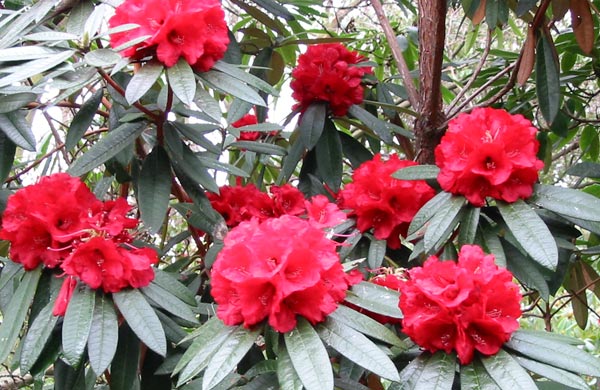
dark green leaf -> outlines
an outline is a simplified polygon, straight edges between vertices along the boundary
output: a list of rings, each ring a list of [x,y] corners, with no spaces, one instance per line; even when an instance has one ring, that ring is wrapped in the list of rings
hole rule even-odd
[[[168,206],[171,190],[171,172],[169,158],[166,152],[161,146],[157,145],[146,158],[140,171],[137,186],[138,203],[142,220],[151,234],[157,233],[160,229],[167,214]]]
[[[283,345],[280,345],[277,354],[277,361],[276,372],[280,387],[280,390],[302,390],[303,386],[301,381],[293,366],[290,356],[286,349]]]
[[[343,167],[341,142],[337,131],[333,123],[329,120],[325,122],[325,127],[315,147],[317,164],[319,173],[326,185],[328,185],[332,191],[336,192],[339,190],[342,180]]]
[[[234,98],[231,104],[227,113],[227,122],[230,124],[235,122],[242,118],[244,115],[248,114],[251,109],[254,108],[252,104],[238,98]]]
[[[600,199],[594,196],[578,190],[556,186],[536,184],[534,194],[528,200],[537,205],[560,215],[590,221],[600,222],[600,216],[598,212],[600,209]]]
[[[67,50],[25,63],[19,66],[18,70],[0,78],[0,87],[4,87],[12,84],[16,82],[19,82],[48,70],[64,62],[73,55],[75,54],[75,50]]]
[[[473,244],[475,240],[477,229],[479,225],[480,208],[468,205],[464,210],[460,223],[459,235],[458,236],[458,241],[460,245],[469,244]]]
[[[558,263],[558,250],[554,239],[548,228],[540,217],[535,212],[531,207],[521,200],[511,203],[498,202],[498,208],[502,216],[515,238],[527,253],[537,262],[543,266],[551,270],[555,269]]]
[[[133,143],[134,140],[142,133],[145,128],[145,122],[136,122],[132,123],[125,123],[111,131],[96,143],[85,153],[72,163],[68,170],[69,173],[74,176],[79,176],[84,174],[115,156],[121,151]]]
[[[351,136],[343,132],[339,132],[340,140],[341,140],[343,153],[348,159],[353,169],[357,168],[363,163],[372,159],[373,155],[367,148]]]
[[[12,351],[19,336],[22,327],[35,294],[36,289],[41,275],[41,268],[40,267],[31,271],[27,271],[21,280],[8,305],[6,310],[2,314],[2,322],[0,325],[0,362],[5,362],[7,358]]]
[[[414,390],[422,372],[431,356],[429,353],[422,353],[410,362],[400,373],[400,381],[392,383],[388,390]]]
[[[319,140],[324,129],[325,125],[325,121],[327,114],[327,105],[322,102],[315,102],[308,106],[304,113],[301,116],[298,122],[299,139],[308,150],[312,150]]]
[[[256,340],[261,330],[260,326],[253,330],[246,329],[240,325],[236,330],[227,337],[218,349],[214,352],[210,358],[205,372],[203,377],[202,390],[208,390],[213,388],[219,383],[233,370],[250,349]]]
[[[119,331],[117,317],[112,300],[103,294],[96,294],[95,301],[93,319],[88,340],[88,355],[91,366],[97,376],[101,376],[108,367],[113,359],[118,345],[118,337]]]
[[[316,331],[312,327],[303,317],[297,317],[298,321],[296,327],[291,331],[284,334],[285,344],[294,367],[306,390],[333,390],[333,373],[328,354]]]
[[[268,83],[261,79],[251,74],[244,71],[233,65],[227,63],[223,61],[218,61],[213,65],[213,69],[220,71],[229,75],[245,83],[261,90],[273,96],[279,96],[278,90],[273,87]]]
[[[36,145],[35,137],[30,126],[26,120],[24,114],[18,111],[14,111],[6,114],[0,114],[0,130],[16,145],[28,151],[35,151],[35,143]]]
[[[67,362],[75,367],[78,364],[85,349],[92,324],[95,301],[95,291],[80,283],[75,289],[68,305],[65,315],[62,331],[62,342],[64,357]]]
[[[155,269],[155,277],[152,283],[157,285],[161,287],[178,298],[182,301],[189,305],[196,306],[196,301],[194,295],[188,288],[177,279],[178,274],[173,273],[165,271],[161,269]]]
[[[416,165],[412,166],[409,166],[401,169],[392,174],[392,177],[402,180],[416,180],[437,179],[440,169],[435,165]]]
[[[376,269],[380,267],[383,263],[385,257],[387,246],[387,240],[379,240],[375,238],[371,238],[367,258],[367,262],[370,269]]]
[[[425,204],[421,208],[413,218],[408,230],[408,235],[411,236],[418,231],[423,228],[426,224],[440,209],[445,208],[452,198],[452,194],[442,191],[436,195]]]
[[[501,390],[498,386],[486,371],[479,359],[474,359],[469,365],[461,366],[460,373],[460,378],[461,390]]]
[[[518,363],[526,369],[541,376],[562,384],[571,388],[583,390],[588,390],[589,386],[582,378],[568,371],[542,363],[519,356],[514,356]]]
[[[537,390],[535,383],[528,373],[516,362],[512,356],[502,349],[500,349],[496,354],[488,357],[481,358],[483,365],[490,376],[491,376],[501,389],[506,390],[516,389],[523,390]]]
[[[167,68],[166,72],[169,84],[171,87],[175,95],[184,103],[189,106],[193,103],[196,92],[196,80],[193,71],[188,63],[184,58],[180,58],[178,62],[173,66]]]
[[[99,88],[81,107],[74,116],[68,131],[65,142],[65,148],[69,151],[73,149],[77,144],[91,125],[93,120],[102,100],[103,94],[103,89]]]
[[[485,15],[486,13],[486,22],[490,29],[494,29],[499,25],[505,24],[508,20],[508,5],[506,0],[488,0],[486,4]]]
[[[33,102],[37,99],[37,95],[33,93],[27,92],[20,92],[22,93],[17,93],[5,95],[0,95],[0,114],[5,114],[19,109],[31,102]],[[5,59],[0,56],[3,60]]]
[[[161,324],[155,312],[138,290],[124,290],[113,294],[113,299],[119,310],[131,328],[138,337],[143,342],[151,349],[158,354],[162,356],[166,356],[166,338]]]
[[[0,132],[0,183],[4,183],[5,180],[8,176],[12,168],[13,162],[15,156],[16,150],[16,145],[8,137],[4,132]]]
[[[61,53],[61,52],[51,48],[40,46],[29,45],[27,46],[20,46],[0,49],[0,58],[5,62],[23,61],[44,58],[46,58],[51,55]]]
[[[381,349],[366,337],[345,324],[330,317],[323,323],[317,326],[317,331],[322,340],[327,344],[352,361],[375,374],[392,381],[399,381],[398,373],[393,363]]]
[[[117,64],[122,58],[118,53],[113,50],[109,49],[98,49],[85,54],[84,59],[87,64],[94,67],[105,67]]]
[[[225,73],[217,71],[208,71],[199,75],[200,79],[213,88],[225,93],[231,95],[255,105],[262,106],[266,106],[266,104],[262,97],[253,89],[251,88],[243,82]]]
[[[229,144],[227,148],[234,148],[240,150],[246,150],[264,154],[269,155],[284,156],[288,153],[286,149],[278,145],[260,142],[246,141],[237,141]]]
[[[428,253],[437,252],[445,243],[451,235],[461,217],[461,211],[466,203],[465,198],[458,196],[452,196],[444,206],[434,214],[429,223],[424,236],[424,250]]]
[[[118,344],[116,352],[110,368],[110,390],[134,390],[139,389],[138,367],[140,355],[140,343],[136,336],[126,324],[119,326],[118,339]]]
[[[168,291],[154,283],[150,283],[149,285],[140,289],[142,293],[154,301],[159,306],[168,312],[178,317],[193,323],[197,323],[198,321],[195,316],[190,307]]]
[[[24,339],[20,357],[20,368],[23,373],[28,372],[34,364],[42,352],[53,331],[59,317],[53,315],[53,311],[54,301],[51,301],[40,311],[33,322],[29,327]]]
[[[366,110],[357,105],[353,105],[349,108],[348,112],[351,116],[357,119],[370,129],[383,141],[388,144],[393,144],[393,133],[399,134],[410,139],[414,138],[414,134],[400,127],[382,120],[374,116]]]
[[[257,4],[267,11],[288,21],[291,21],[295,19],[294,15],[291,13],[282,5],[270,0],[253,0],[253,2]]]
[[[539,268],[542,268],[539,264],[533,261],[530,257],[523,255],[520,251],[510,244],[505,242],[504,248],[504,252],[506,255],[507,267],[514,275],[517,279],[529,287],[537,290],[542,298],[547,301],[550,293],[548,284]]]
[[[347,301],[372,312],[385,315],[394,318],[402,318],[402,314],[398,308],[399,296],[399,292],[368,282],[362,282],[353,286],[347,295],[346,300]]]
[[[329,317],[341,322],[354,329],[372,338],[374,338],[402,348],[406,347],[405,343],[391,330],[377,321],[346,306],[340,305]]]
[[[137,70],[127,85],[125,93],[125,98],[129,104],[133,104],[143,96],[153,86],[160,76],[164,68],[162,64],[155,62],[149,62]]]
[[[416,390],[451,390],[454,379],[456,362],[456,358],[454,354],[448,354],[443,351],[438,351],[429,358],[421,370],[420,370],[418,379],[415,383],[414,388]]]
[[[574,165],[567,169],[566,173],[570,175],[582,177],[594,178],[595,179],[600,179],[600,163],[590,162],[582,162]]]
[[[536,91],[540,109],[544,118],[548,123],[552,123],[558,112],[560,105],[561,96],[559,74],[559,66],[556,59],[554,45],[549,34],[540,34],[536,49],[535,73],[536,87]]]
[[[494,229],[482,218],[479,223],[484,245],[488,252],[494,255],[496,264],[499,266],[506,268],[507,264],[507,261],[502,244],[495,229]]]

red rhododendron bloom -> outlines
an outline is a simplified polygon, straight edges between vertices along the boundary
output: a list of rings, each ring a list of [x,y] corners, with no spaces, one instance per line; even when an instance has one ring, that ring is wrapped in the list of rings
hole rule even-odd
[[[326,316],[337,308],[337,303],[343,300],[349,285],[358,282],[357,277],[345,275],[336,250],[336,243],[326,238],[325,233],[305,220],[291,215],[285,215],[278,218],[271,218],[259,223],[256,219],[242,223],[230,231],[224,241],[224,247],[219,253],[212,269],[211,293],[218,305],[217,315],[228,325],[242,324],[248,328],[267,318],[270,325],[279,332],[288,332],[296,326],[296,315],[301,315],[314,324],[323,320]]]
[[[125,57],[142,58],[155,53],[159,61],[170,67],[175,65],[180,57],[200,71],[205,71],[211,68],[217,60],[221,59],[226,51],[229,40],[227,27],[224,18],[224,13],[218,0],[169,0],[165,1],[151,0],[125,0],[116,10],[115,14],[109,21],[109,26],[113,28],[126,24],[133,23],[140,26],[131,30],[111,34],[110,43],[112,47],[117,47],[132,40],[148,36],[148,38],[122,52]]]
[[[261,220],[274,216],[273,205],[272,201],[268,194],[262,192],[253,184],[249,184],[245,186],[224,186],[219,188],[220,194],[207,193],[207,196],[211,203],[212,207],[224,217],[227,226],[232,227],[237,226],[240,222],[249,220],[253,218],[257,218]]]
[[[521,115],[513,115],[502,109],[484,108],[475,108],[472,112],[459,115],[448,123],[448,130],[435,150],[436,163],[440,168],[438,181],[443,189],[454,194],[464,195],[474,206],[484,206],[486,197],[511,202],[530,197],[533,191],[533,184],[538,180],[538,172],[543,166],[543,162],[536,157],[539,146],[536,136],[537,130],[530,121]]]
[[[307,212],[309,222],[314,226],[321,228],[328,228],[333,227],[343,222],[347,219],[347,214],[340,210],[338,206],[334,203],[330,202],[328,198],[324,195],[316,195],[311,198],[310,201],[303,201]]]
[[[472,361],[475,349],[486,356],[495,354],[519,326],[517,319],[521,316],[520,302],[521,298],[518,286],[513,282],[512,273],[495,265],[493,255],[486,255],[479,246],[465,245],[460,250],[458,263],[451,261],[440,261],[434,256],[430,257],[423,266],[410,269],[408,280],[400,285],[401,294],[399,306],[404,315],[402,323],[404,332],[418,345],[432,352],[443,350],[447,353],[455,350],[461,363],[468,364]]]
[[[77,284],[77,279],[71,276],[66,276],[64,280],[56,300],[53,307],[53,316],[64,316],[69,303]]]
[[[372,73],[372,67],[359,65],[365,58],[354,51],[350,51],[343,45],[339,43],[310,45],[306,52],[298,57],[298,66],[292,71],[293,80],[290,85],[293,91],[292,97],[299,102],[297,106],[304,110],[312,103],[317,101],[328,102],[332,113],[337,116],[342,116],[346,114],[350,106],[361,103],[363,99],[363,89],[361,85],[362,77],[368,73]]]
[[[424,180],[403,180],[395,179],[391,175],[401,168],[416,165],[415,162],[399,159],[397,155],[391,155],[387,160],[378,154],[370,161],[364,163],[352,174],[353,181],[345,186],[339,195],[340,207],[350,209],[350,216],[355,216],[357,220],[357,228],[363,232],[373,227],[376,239],[388,239],[387,243],[390,248],[399,248],[401,243],[398,236],[406,234],[408,227],[414,216],[423,205],[435,195],[434,191]]]
[[[251,114],[246,114],[241,118],[237,121],[231,124],[232,127],[237,128],[257,124],[258,122],[256,116]],[[260,138],[261,133],[258,131],[240,131],[240,136],[238,140],[254,141]]]
[[[101,203],[85,185],[80,180],[65,173],[59,173],[41,178],[37,184],[28,186],[18,191],[9,197],[2,219],[2,228],[0,232],[0,239],[11,241],[10,257],[14,261],[22,264],[27,271],[33,269],[42,263],[48,267],[54,268],[68,255],[71,242],[88,234],[86,230],[88,228],[87,219],[94,211],[102,208]]]

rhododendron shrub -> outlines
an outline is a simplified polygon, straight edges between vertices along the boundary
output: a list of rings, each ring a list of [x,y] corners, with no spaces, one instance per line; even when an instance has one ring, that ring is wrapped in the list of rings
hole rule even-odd
[[[110,44],[114,49],[130,41],[147,36],[143,41],[122,51],[122,55],[136,59],[141,59],[148,56],[154,56],[161,62],[169,67],[174,66],[181,57],[196,69],[200,71],[208,71],[216,62],[223,57],[229,43],[228,30],[224,19],[225,15],[219,0],[169,0],[165,1],[155,0],[125,0],[116,10],[115,14],[109,21],[109,27],[114,28],[127,24],[138,24],[137,28],[111,34]]]
[[[298,101],[297,106],[303,111],[313,102],[327,102],[333,115],[342,116],[346,114],[350,106],[361,103],[364,98],[363,94],[362,79],[365,74],[372,73],[372,67],[359,65],[366,59],[356,52],[348,50],[344,45],[337,43],[319,44],[309,46],[306,52],[298,57],[298,65],[292,72],[293,81],[289,84],[293,91],[292,97]]]
[[[410,269],[405,283],[400,284],[401,293],[399,306],[403,313],[402,330],[417,344],[423,348],[432,352],[442,350],[448,353],[455,350],[462,365],[472,362],[475,350],[484,355],[494,355],[519,327],[518,319],[521,315],[520,301],[521,297],[518,285],[514,284],[512,274],[507,270],[496,266],[493,255],[486,255],[479,246],[465,245],[460,250],[457,263],[450,261],[441,261],[435,256],[430,257],[422,266]]]
[[[533,186],[538,178],[538,172],[543,166],[543,162],[537,158],[539,143],[536,138],[537,130],[528,119],[519,114],[513,115],[502,109],[486,108],[475,108],[472,112],[461,114],[449,122],[447,131],[435,151],[436,163],[440,170],[438,181],[443,189],[454,194],[464,195],[474,206],[484,206],[486,197],[510,202],[528,198],[533,193]]]
[[[151,248],[137,248],[132,245],[133,236],[129,230],[137,227],[139,220],[126,216],[131,208],[123,198],[104,202],[98,200],[82,181],[65,173],[58,173],[42,178],[38,183],[25,187],[9,197],[7,207],[2,219],[0,238],[8,240],[11,244],[10,252],[12,261],[23,264],[25,270],[32,270],[41,264],[49,268],[60,268],[65,278],[53,311],[55,315],[64,315],[70,297],[78,279],[93,289],[101,288],[106,292],[117,292],[127,287],[139,288],[147,285],[155,278],[151,265],[158,263],[157,253]]]
[[[225,239],[223,248],[219,253],[211,273],[211,294],[218,305],[217,314],[227,325],[243,324],[247,328],[266,320],[278,332],[289,332],[295,327],[298,314],[314,324],[323,321],[327,315],[334,311],[343,299],[349,286],[360,281],[362,277],[352,277],[344,273],[334,242],[326,237],[324,232],[303,219],[290,215],[286,215],[276,218],[270,218],[262,222],[255,219],[243,222],[229,232]]]
[[[400,236],[405,236],[409,225],[417,211],[429,200],[435,195],[434,191],[424,180],[401,180],[393,178],[391,174],[404,167],[418,165],[414,162],[400,159],[397,155],[393,154],[386,158],[379,154],[370,161],[365,162],[352,173],[352,182],[348,183],[339,193],[339,202],[341,207],[350,210],[350,215],[356,217],[357,228],[362,232],[372,228],[377,239],[387,240],[387,245],[391,248],[399,248],[401,243]]]

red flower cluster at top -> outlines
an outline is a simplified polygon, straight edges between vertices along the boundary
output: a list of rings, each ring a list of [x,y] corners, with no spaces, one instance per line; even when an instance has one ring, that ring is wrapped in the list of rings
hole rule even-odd
[[[175,65],[181,56],[198,71],[207,71],[213,66],[215,62],[223,57],[229,43],[228,30],[224,19],[225,15],[219,0],[125,0],[116,10],[115,14],[109,21],[110,28],[132,23],[140,26],[134,29],[110,34],[110,44],[114,48],[133,40],[147,36],[148,38],[122,52],[124,56],[139,59],[149,55],[156,55],[160,61],[169,67]]]
[[[518,286],[514,283],[510,272],[495,265],[493,255],[486,255],[479,246],[465,245],[460,250],[458,263],[451,261],[440,261],[434,256],[430,257],[423,266],[410,269],[408,280],[400,286],[401,293],[399,306],[404,316],[402,323],[404,332],[418,345],[432,352],[443,350],[447,353],[456,350],[460,362],[466,365],[472,361],[475,349],[485,355],[495,354],[519,326],[517,319],[521,316],[520,302],[521,298]]]
[[[270,195],[260,191],[253,183],[245,186],[221,186],[219,195],[209,193],[208,197],[213,208],[223,216],[228,227],[235,227],[243,221],[254,219],[260,221],[284,215],[306,216],[311,224],[320,228],[332,227],[346,220],[346,214],[339,209],[336,204],[332,203],[323,194],[312,197],[310,201],[305,199],[303,194],[296,188],[288,184],[270,187]]]
[[[388,246],[395,249],[399,248],[401,243],[399,237],[406,234],[409,225],[417,211],[429,200],[435,195],[434,191],[424,180],[402,180],[394,179],[391,175],[402,168],[417,164],[415,162],[399,159],[397,155],[391,155],[387,160],[378,154],[370,161],[363,163],[352,175],[353,181],[345,186],[338,196],[341,207],[351,209],[350,215],[357,217],[357,228],[363,232],[374,227],[374,234],[377,239],[387,239]]]
[[[512,115],[503,109],[483,108],[475,108],[471,113],[459,115],[448,123],[448,130],[435,150],[436,163],[440,168],[438,181],[443,189],[454,194],[464,195],[472,204],[479,207],[484,205],[486,196],[509,202],[527,198],[533,193],[533,184],[538,180],[538,172],[543,166],[543,162],[536,157],[539,146],[536,136],[537,130],[530,121],[521,115]]]
[[[298,66],[292,71],[293,80],[290,85],[293,91],[292,96],[299,102],[297,106],[304,110],[313,102],[321,101],[328,102],[332,113],[337,116],[344,116],[352,104],[360,104],[363,100],[362,77],[368,73],[372,73],[372,67],[359,65],[365,58],[356,52],[349,51],[344,45],[337,43],[321,44],[309,46],[306,52],[298,57]]]
[[[244,141],[255,141],[259,139],[263,135],[268,135],[273,136],[277,135],[278,131],[263,132],[257,131],[246,131],[242,130],[238,139]],[[235,122],[231,124],[232,127],[237,128],[258,124],[257,116],[250,114],[245,114],[242,118]]]
[[[218,305],[217,314],[227,326],[243,323],[245,327],[251,327],[268,317],[268,322],[277,332],[290,332],[296,325],[296,315],[301,315],[313,324],[324,320],[326,316],[337,308],[337,304],[342,301],[349,286],[362,280],[361,274],[345,274],[336,251],[337,244],[327,238],[324,232],[303,219],[288,214],[277,218],[270,218],[262,222],[255,219],[241,223],[229,232],[213,266],[211,276],[211,293]]]
[[[25,187],[10,196],[2,218],[0,238],[11,242],[10,257],[14,262],[21,263],[26,270],[31,270],[42,264],[49,268],[60,267],[67,276],[54,309],[55,315],[63,315],[76,282],[75,277],[95,289],[101,288],[106,292],[116,292],[126,287],[138,288],[148,285],[155,275],[150,265],[157,263],[158,259],[156,252],[148,248],[136,248],[131,245],[133,238],[127,230],[137,227],[138,220],[125,216],[130,209],[125,199],[103,202],[97,199],[87,186],[78,179],[62,172],[43,178],[36,184]]]

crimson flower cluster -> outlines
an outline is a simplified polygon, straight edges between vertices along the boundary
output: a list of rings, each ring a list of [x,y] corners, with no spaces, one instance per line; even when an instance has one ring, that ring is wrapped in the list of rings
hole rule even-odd
[[[266,134],[272,136],[277,135],[278,131],[271,131],[266,133],[258,131],[246,131],[242,130],[238,139],[244,141],[255,141],[259,139],[262,135]],[[246,114],[241,118],[237,121],[230,125],[235,128],[240,128],[246,126],[258,124],[257,116],[250,114]]]
[[[441,261],[435,256],[430,257],[423,266],[410,269],[408,280],[400,286],[401,293],[399,306],[404,316],[402,323],[404,332],[418,345],[432,352],[443,350],[447,353],[455,350],[461,363],[466,365],[472,361],[475,349],[486,356],[495,354],[519,326],[517,319],[521,316],[520,302],[521,298],[518,286],[514,283],[512,273],[494,264],[494,256],[485,254],[478,245],[464,245],[459,252],[458,263],[451,261]]]
[[[143,41],[122,51],[123,56],[140,59],[150,55],[157,57],[159,61],[169,67],[175,65],[181,57],[199,71],[208,71],[216,62],[223,57],[229,43],[228,30],[224,17],[224,13],[219,0],[125,0],[116,10],[115,14],[109,21],[109,27],[113,28],[132,23],[139,25],[138,28],[121,32],[117,32],[110,35],[110,44],[114,48],[136,39],[142,39],[147,36]]]
[[[293,79],[290,85],[293,91],[292,97],[298,101],[297,107],[304,111],[312,102],[328,102],[332,113],[337,116],[342,116],[346,114],[350,106],[361,103],[363,99],[363,88],[361,84],[363,76],[368,73],[372,73],[372,67],[360,65],[365,58],[354,51],[350,51],[343,45],[339,43],[321,44],[309,46],[306,52],[298,57],[298,65],[292,72]]]
[[[300,216],[306,216],[310,223],[319,228],[332,227],[346,220],[346,214],[340,210],[336,204],[330,202],[325,195],[316,195],[307,201],[299,190],[289,184],[270,187],[270,194],[262,192],[252,183],[245,186],[221,186],[219,194],[208,193],[208,197],[213,208],[223,216],[228,227],[234,227],[245,221],[253,219],[264,221],[268,219],[285,215]]]
[[[350,209],[350,215],[357,218],[357,228],[363,232],[373,227],[376,239],[388,239],[387,244],[390,248],[397,249],[401,244],[399,236],[405,236],[409,225],[418,210],[435,195],[434,191],[424,180],[403,180],[395,179],[391,175],[400,169],[417,164],[414,162],[400,159],[397,155],[392,155],[386,160],[378,153],[372,160],[364,163],[352,173],[352,182],[347,184],[338,196],[341,207]]]
[[[486,108],[476,108],[470,113],[461,114],[449,122],[447,131],[435,151],[436,163],[440,170],[438,181],[442,189],[451,193],[463,195],[474,205],[480,207],[484,205],[486,197],[511,202],[531,196],[534,184],[538,178],[538,172],[543,166],[543,162],[536,157],[540,145],[536,138],[537,130],[528,119],[519,114],[513,115],[502,109]]]
[[[363,279],[361,274],[345,274],[336,251],[337,244],[327,238],[324,232],[306,220],[292,215],[284,215],[277,218],[270,218],[261,222],[257,219],[243,222],[229,232],[224,241],[224,246],[218,255],[211,272],[211,293],[218,305],[217,316],[227,325],[242,324],[248,328],[268,318],[268,322],[277,332],[290,332],[296,325],[296,316],[300,315],[314,324],[321,321],[337,308],[338,303],[344,300],[347,288]]]
[[[83,182],[65,173],[57,173],[43,178],[36,184],[25,187],[10,196],[2,218],[0,238],[11,242],[10,255],[12,261],[22,264],[25,270],[33,270],[41,264],[49,268],[60,268],[66,276],[54,309],[54,315],[64,315],[69,299],[79,279],[94,289],[102,288],[106,292],[117,292],[126,287],[138,288],[148,285],[155,275],[151,265],[159,262],[156,252],[149,248],[137,248],[131,245],[133,238],[129,230],[137,227],[139,220],[127,217],[130,207],[124,198],[105,202],[99,201]]]

